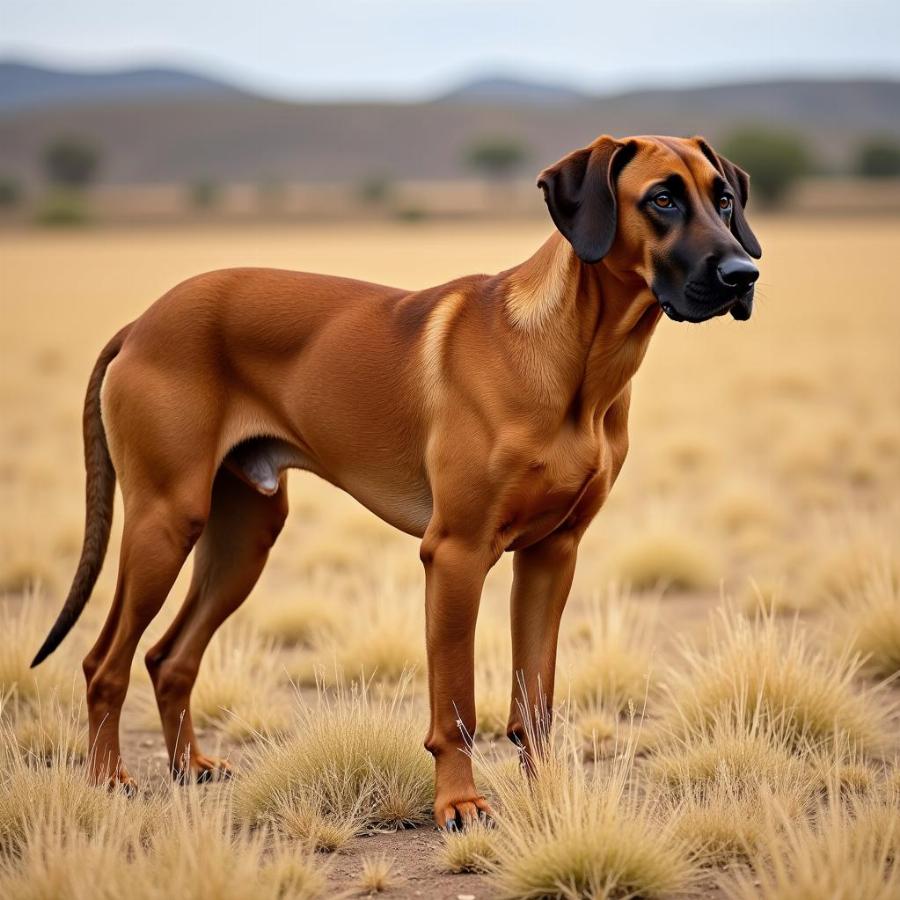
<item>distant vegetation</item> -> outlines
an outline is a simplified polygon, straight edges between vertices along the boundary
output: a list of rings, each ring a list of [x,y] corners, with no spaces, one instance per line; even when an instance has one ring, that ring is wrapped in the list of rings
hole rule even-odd
[[[792,186],[799,180],[812,174],[815,169],[815,163],[807,143],[801,135],[788,131],[774,130],[761,126],[747,126],[735,131],[722,142],[720,148],[721,152],[748,172],[752,180],[752,198],[762,205],[776,206],[784,202]]]
[[[888,135],[873,135],[862,143],[858,151],[855,162],[855,171],[858,175],[868,178],[900,177],[900,141]]]
[[[393,189],[390,177],[383,173],[375,172],[366,176],[358,183],[356,192],[359,199],[365,206],[381,206],[389,199]]]
[[[42,155],[43,173],[51,189],[40,201],[35,212],[35,222],[44,225],[81,225],[90,218],[85,195],[86,189],[95,181],[101,166],[102,154],[99,148],[88,140],[76,136],[64,135],[54,139],[45,148]]]
[[[189,185],[188,194],[190,205],[197,210],[211,210],[220,203],[222,195],[221,185],[212,179],[204,178],[196,180]]]
[[[520,169],[530,155],[528,148],[522,141],[512,136],[496,135],[478,138],[467,148],[464,159],[467,166],[490,180],[498,181],[508,179]]]
[[[59,187],[80,189],[89,185],[96,177],[101,161],[101,153],[94,145],[80,138],[65,136],[55,140],[46,147],[43,158],[44,170],[49,183]]]
[[[24,193],[21,183],[18,179],[7,176],[0,176],[0,208],[5,210],[13,208],[19,205],[23,201]]]
[[[72,189],[58,188],[52,190],[40,200],[34,215],[35,222],[40,225],[53,226],[72,226],[83,225],[89,221],[90,215],[86,202],[81,192]]]

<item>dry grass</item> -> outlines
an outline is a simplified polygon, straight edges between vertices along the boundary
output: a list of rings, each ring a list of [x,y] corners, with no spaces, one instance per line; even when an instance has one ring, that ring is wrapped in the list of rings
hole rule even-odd
[[[613,577],[637,590],[663,588],[683,590],[706,589],[712,587],[720,573],[715,561],[716,553],[703,538],[682,528],[654,526],[620,542],[610,550],[608,569]]]
[[[897,545],[900,480],[899,373],[893,337],[900,329],[900,309],[890,292],[897,222],[758,222],[766,249],[764,283],[753,321],[743,326],[722,319],[697,329],[662,321],[634,386],[629,458],[605,508],[585,535],[560,650],[558,696],[572,720],[535,785],[528,787],[511,761],[489,768],[478,781],[500,813],[498,828],[447,836],[431,865],[441,893],[461,893],[448,869],[480,869],[507,896],[587,897],[686,890],[705,897],[712,869],[725,862],[722,890],[739,896],[800,897],[898,893],[879,835],[891,832],[900,803],[900,726],[891,717],[899,686],[872,687],[871,681],[897,672]],[[547,223],[504,225],[460,225],[308,227],[173,230],[6,234],[0,251],[5,291],[13,297],[0,332],[4,434],[0,447],[0,695],[5,696],[0,764],[0,897],[336,896],[345,884],[327,883],[315,849],[351,855],[340,867],[353,880],[361,868],[359,831],[429,820],[433,769],[421,743],[425,728],[422,574],[414,539],[392,532],[331,486],[298,472],[289,477],[291,516],[254,595],[210,647],[193,700],[202,740],[241,762],[234,783],[178,794],[167,785],[155,708],[139,734],[130,697],[150,694],[139,653],[123,721],[127,759],[147,791],[130,802],[89,786],[78,761],[85,749],[80,660],[99,630],[115,581],[118,537],[86,613],[58,652],[33,673],[27,664],[54,616],[77,559],[84,509],[79,417],[86,374],[106,337],[181,278],[211,268],[242,263],[334,272],[389,283],[428,286],[467,271],[498,271],[527,256],[549,232]],[[508,558],[489,577],[478,630],[476,678],[480,734],[503,735],[509,706]],[[721,579],[748,615],[727,612],[706,642],[696,636]],[[320,699],[293,699],[286,676],[313,685],[315,666],[324,666],[329,686]],[[636,590],[666,588],[654,616],[638,593],[597,594],[612,577]],[[335,669],[373,682],[364,697],[341,685]],[[420,844],[413,835],[408,850],[395,850],[398,882]],[[694,648],[674,659],[669,647],[688,636]],[[151,629],[160,630],[175,611],[169,604]],[[472,874],[476,897],[491,889]],[[184,595],[187,573],[172,592]]]
[[[405,704],[403,685],[376,700],[364,685],[339,683],[333,694],[320,690],[317,703],[306,702],[298,694],[293,732],[285,738],[260,741],[250,752],[246,773],[235,784],[235,807],[240,820],[252,823],[268,822],[294,830],[303,819],[315,821],[315,814],[329,822],[356,822],[355,831],[367,828],[393,828],[428,821],[433,795],[432,764],[422,747],[421,719]]]
[[[129,834],[143,836],[156,822],[161,812],[159,805],[151,801],[130,806],[124,795],[109,793],[106,789],[89,783],[83,766],[67,754],[65,747],[53,751],[49,757],[29,753],[19,742],[12,728],[0,711],[0,834],[0,849],[14,855],[24,851],[33,827],[42,823],[55,823],[69,834],[80,834],[89,839],[110,829],[119,832],[121,823],[127,822]]]
[[[63,703],[71,698],[72,687],[77,675],[65,666],[69,659],[65,653],[51,658],[46,666],[30,669],[31,659],[46,635],[49,625],[46,607],[41,601],[39,591],[28,589],[18,603],[0,599],[0,633],[3,637],[0,643],[0,695],[11,697],[22,712],[39,709],[42,701],[56,700]]]
[[[248,616],[262,635],[284,645],[309,647],[325,643],[330,635],[341,626],[338,611],[341,605],[324,590],[312,595],[301,589],[294,589],[289,592],[272,592],[260,602],[248,605]]]
[[[477,734],[488,737],[503,737],[506,733],[510,710],[512,682],[511,671],[511,649],[507,623],[500,624],[492,615],[488,614],[480,618],[476,638],[475,682],[477,710]]]
[[[382,853],[363,857],[359,879],[359,883],[363,891],[369,894],[380,893],[388,891],[397,886],[398,880],[396,869],[396,860]]]
[[[497,804],[495,860],[488,865],[491,884],[501,898],[560,898],[651,897],[669,896],[687,889],[696,875],[684,846],[650,802],[631,786],[633,759],[631,747],[611,767],[587,769],[583,763],[578,742],[568,725],[560,726],[551,750],[535,761],[535,775],[529,780],[521,773],[512,776],[506,768],[486,767],[494,776],[489,783]]]
[[[630,705],[642,708],[648,694],[653,666],[653,628],[658,609],[655,598],[640,605],[625,589],[612,585],[604,595],[593,597],[586,613],[576,625],[573,645],[563,651],[571,661],[567,695],[572,701],[581,707],[610,709],[620,713]]]
[[[892,900],[900,895],[900,867],[896,864],[900,851],[900,818],[897,811],[859,801],[846,805],[833,793],[829,800],[821,804],[814,815],[797,819],[786,814],[775,799],[765,808],[763,841],[752,857],[753,866],[751,872],[738,872],[733,881],[723,879],[722,886],[726,895],[734,900],[819,900],[825,896],[834,900]]]
[[[667,809],[676,834],[689,846],[694,857],[705,864],[722,864],[741,859],[762,840],[762,816],[774,797],[791,816],[802,815],[812,802],[817,788],[816,778],[802,755],[798,754],[790,738],[763,716],[758,706],[755,715],[732,716],[726,713],[703,729],[669,737],[661,742],[648,762],[647,771],[651,779],[659,784],[661,802]]]
[[[443,870],[453,873],[486,873],[498,862],[496,846],[497,840],[495,829],[480,822],[476,822],[462,831],[443,834],[443,842],[438,853],[438,863]]]
[[[783,626],[771,613],[761,612],[752,619],[724,609],[718,618],[718,627],[711,627],[707,647],[684,646],[681,661],[668,673],[667,686],[670,702],[666,717],[670,729],[684,733],[707,728],[721,717],[760,718],[782,730],[797,746],[806,743],[828,745],[840,740],[874,753],[890,746],[895,707],[882,688],[860,683],[856,680],[863,662],[847,648],[835,657],[817,644],[798,620]]]
[[[284,689],[287,677],[283,661],[277,653],[274,641],[249,628],[229,625],[216,635],[204,655],[203,664],[191,697],[191,710],[198,726],[217,726],[233,738],[245,738],[261,734],[276,734],[288,729],[291,719],[289,692]]]
[[[863,657],[865,670],[876,676],[892,677],[900,673],[900,574],[890,559],[884,558],[866,570],[857,589],[844,593],[838,602],[831,607],[834,620],[835,641],[849,645]]]
[[[326,896],[326,879],[321,868],[304,849],[288,845],[260,831],[235,830],[230,821],[227,803],[201,803],[195,790],[169,797],[164,815],[145,835],[135,826],[131,809],[108,813],[92,835],[70,830],[68,818],[32,819],[24,831],[21,856],[6,852],[0,858],[0,895],[13,900],[48,898],[132,897],[141,900],[163,900],[170,897],[245,898],[264,900],[288,897],[306,900]]]
[[[424,671],[424,648],[422,638],[424,630],[424,614],[421,602],[421,585],[413,590],[386,572],[373,584],[362,590],[352,603],[345,604],[341,629],[319,632],[319,639],[293,668],[291,673],[298,684],[313,685],[322,680],[331,681],[333,675],[355,677],[388,685],[396,684],[409,674],[419,678]]]
[[[836,601],[848,600],[863,593],[872,579],[874,572],[890,581],[900,582],[900,556],[892,540],[883,534],[877,524],[868,519],[856,517],[839,525],[826,520],[819,528],[822,533],[818,535],[809,565],[809,572],[806,579],[806,589],[814,599]]]

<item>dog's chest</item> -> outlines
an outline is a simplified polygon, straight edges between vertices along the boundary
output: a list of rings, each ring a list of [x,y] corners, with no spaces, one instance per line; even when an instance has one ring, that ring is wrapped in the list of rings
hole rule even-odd
[[[614,457],[614,448],[601,436],[589,435],[560,441],[532,459],[511,483],[504,515],[509,550],[534,543],[562,526],[590,493],[592,504],[601,505],[607,494],[620,464]]]

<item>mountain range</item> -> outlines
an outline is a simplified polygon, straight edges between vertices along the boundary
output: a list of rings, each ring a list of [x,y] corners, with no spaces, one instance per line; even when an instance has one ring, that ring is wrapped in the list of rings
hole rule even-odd
[[[479,77],[427,102],[289,102],[258,95],[211,77],[175,69],[147,68],[92,73],[54,70],[16,61],[0,62],[0,175],[38,181],[42,148],[62,134],[94,143],[102,153],[101,180],[108,183],[173,183],[205,178],[227,181],[278,179],[297,181],[354,181],[375,175],[407,179],[450,179],[465,175],[466,148],[486,134],[518,138],[528,150],[529,170],[536,170],[599,134],[704,134],[715,143],[739,125],[751,123],[801,131],[824,166],[840,167],[863,137],[875,132],[900,135],[900,81],[885,79],[776,80],[695,87],[665,87],[598,96],[562,85],[505,76]]]

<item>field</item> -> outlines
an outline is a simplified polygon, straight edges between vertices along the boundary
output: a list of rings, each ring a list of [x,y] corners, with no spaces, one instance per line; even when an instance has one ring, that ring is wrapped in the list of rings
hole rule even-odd
[[[388,897],[564,897],[892,898],[900,896],[900,435],[900,306],[896,294],[900,219],[753,219],[765,252],[755,315],[748,324],[722,319],[697,327],[662,321],[635,384],[629,457],[611,498],[585,537],[562,639],[554,749],[528,785],[503,734],[510,686],[506,607],[512,560],[504,558],[488,580],[478,631],[476,763],[497,812],[496,827],[443,836],[430,827],[431,762],[421,745],[425,730],[423,579],[415,541],[386,527],[345,495],[303,473],[290,476],[291,516],[255,593],[213,641],[192,700],[206,753],[222,751],[236,767],[231,782],[185,787],[172,785],[150,686],[139,649],[124,713],[124,753],[142,791],[131,800],[88,785],[80,772],[85,746],[81,658],[99,631],[115,586],[117,532],[92,602],[62,648],[34,673],[27,666],[61,604],[80,550],[83,511],[80,418],[87,373],[106,338],[174,283],[201,270],[244,263],[331,272],[413,287],[437,283],[465,272],[499,270],[527,257],[549,231],[545,222],[312,226],[7,232],[0,237],[3,438],[0,447],[0,896],[11,898],[90,897],[308,897],[385,892]],[[141,645],[145,650],[174,615],[187,584],[187,570]]]

